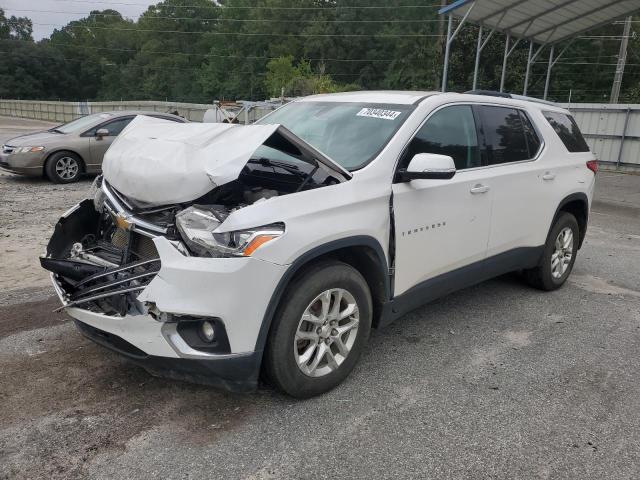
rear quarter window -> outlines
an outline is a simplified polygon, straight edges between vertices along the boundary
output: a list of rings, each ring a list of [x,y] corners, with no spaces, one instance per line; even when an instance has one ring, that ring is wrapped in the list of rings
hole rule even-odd
[[[589,152],[589,148],[573,117],[570,115],[558,112],[544,111],[543,114],[563,143],[569,152]]]

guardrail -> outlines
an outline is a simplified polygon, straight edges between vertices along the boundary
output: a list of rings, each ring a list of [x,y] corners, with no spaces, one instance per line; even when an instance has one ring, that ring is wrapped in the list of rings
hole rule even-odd
[[[132,101],[98,102],[71,102],[24,100],[10,100],[0,99],[0,115],[11,116],[56,122],[67,122],[84,115],[101,112],[110,111],[136,110],[151,111],[167,113],[176,113],[192,122],[202,122],[206,110],[214,108],[213,104],[204,104],[158,101]],[[270,111],[256,108],[248,113],[248,119],[251,123]]]

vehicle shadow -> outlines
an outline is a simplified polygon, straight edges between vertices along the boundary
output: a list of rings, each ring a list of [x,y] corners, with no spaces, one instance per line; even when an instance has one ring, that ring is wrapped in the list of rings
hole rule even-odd
[[[52,298],[33,306],[28,303],[0,308],[0,319],[10,308],[14,326],[0,331],[0,351],[9,354],[0,356],[0,390],[4,405],[0,413],[0,424],[19,427],[27,418],[36,428],[27,429],[14,446],[37,445],[49,452],[35,468],[42,474],[55,470],[59,475],[71,477],[82,471],[82,464],[64,461],[66,451],[72,451],[86,463],[99,454],[124,448],[130,440],[155,429],[170,430],[173,440],[185,445],[209,445],[219,437],[243,428],[247,422],[259,422],[264,418],[278,417],[284,408],[306,408],[307,401],[320,412],[337,402],[356,402],[369,392],[403,391],[416,385],[415,375],[425,376],[425,367],[434,372],[445,370],[452,358],[466,356],[465,350],[480,330],[491,331],[505,326],[497,324],[491,313],[475,318],[479,309],[490,311],[486,299],[492,295],[507,296],[536,295],[513,275],[507,275],[447,296],[407,314],[386,328],[373,331],[368,345],[355,371],[341,386],[319,398],[300,401],[284,395],[262,382],[255,394],[235,394],[200,385],[154,377],[141,368],[82,337],[66,314],[51,319]],[[96,429],[86,418],[100,419],[100,428]],[[412,368],[416,360],[421,368]]]

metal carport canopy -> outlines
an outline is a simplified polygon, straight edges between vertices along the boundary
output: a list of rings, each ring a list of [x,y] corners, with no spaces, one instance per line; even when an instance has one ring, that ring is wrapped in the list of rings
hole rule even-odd
[[[513,37],[521,38],[541,44],[557,43],[574,37],[599,26],[605,25],[628,16],[640,9],[640,0],[459,0],[439,10],[439,14],[450,14],[457,17],[465,17],[468,22],[479,24],[487,28],[510,34]]]
[[[439,14],[449,16],[442,82],[442,90],[446,91],[449,57],[451,44],[463,25],[468,22],[480,25],[472,89],[476,87],[480,54],[495,31],[506,33],[506,39],[500,87],[500,92],[504,89],[507,59],[521,40],[529,41],[529,50],[523,94],[526,95],[530,68],[544,47],[550,45],[549,59],[544,94],[547,98],[551,69],[563,54],[568,45],[559,54],[554,57],[556,43],[572,39],[585,32],[628,16],[640,10],[640,0],[458,0],[440,9]],[[454,16],[462,19],[454,32],[452,22]],[[534,53],[533,44],[540,44],[539,48]],[[517,38],[514,44],[510,46],[511,38]],[[488,35],[483,38],[483,30],[488,30]]]

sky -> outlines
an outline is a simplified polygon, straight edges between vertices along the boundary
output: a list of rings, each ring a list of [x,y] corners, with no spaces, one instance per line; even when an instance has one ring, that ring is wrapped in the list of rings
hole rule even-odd
[[[0,0],[0,8],[5,9],[5,16],[29,17],[33,23],[33,37],[36,41],[50,36],[54,29],[62,27],[70,21],[86,17],[91,10],[102,10],[109,8],[119,11],[124,17],[135,19],[146,10],[149,5],[158,3],[158,0],[62,0]]]

